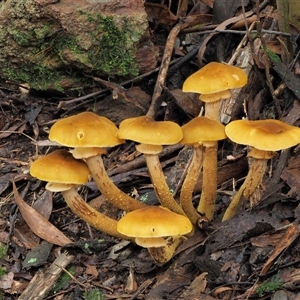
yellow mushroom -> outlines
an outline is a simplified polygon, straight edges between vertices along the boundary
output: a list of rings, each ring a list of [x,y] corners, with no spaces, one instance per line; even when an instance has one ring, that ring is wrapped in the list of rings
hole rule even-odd
[[[145,206],[144,204],[128,195],[119,189],[112,181],[109,177],[105,169],[101,155],[105,154],[107,152],[101,147],[112,147],[120,144],[124,142],[124,140],[118,138],[117,133],[118,129],[115,124],[108,119],[91,112],[85,112],[62,119],[58,121],[50,128],[49,139],[65,146],[75,148],[72,155],[76,158],[80,158],[85,159],[95,183],[105,198],[117,207],[126,211],[131,211]]]

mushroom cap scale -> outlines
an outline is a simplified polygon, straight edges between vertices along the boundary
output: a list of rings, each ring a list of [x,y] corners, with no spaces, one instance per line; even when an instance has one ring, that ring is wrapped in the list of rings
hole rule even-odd
[[[193,119],[184,125],[182,127],[183,137],[180,143],[188,145],[191,145],[204,142],[215,141],[221,140],[226,138],[225,130],[225,126],[218,121],[214,120],[206,117],[200,116]]]
[[[182,88],[183,92],[192,92],[202,94],[210,94],[219,92],[231,89],[240,88],[244,86],[247,82],[247,76],[245,72],[240,68],[222,63],[215,62],[211,62],[187,78],[184,83]]]
[[[267,119],[265,120],[258,120],[254,121],[244,120],[238,120],[230,122],[225,128],[225,131],[228,137],[233,141],[240,144],[247,145],[254,147],[261,150],[272,151],[276,151],[289,148],[299,143],[300,141],[300,128],[290,125],[278,120],[272,119]]]
[[[151,238],[163,237],[172,236],[183,235],[188,233],[192,231],[192,225],[189,219],[186,217],[172,212],[168,209],[164,207],[158,206],[149,206],[144,208],[138,209],[128,213],[118,222],[117,228],[118,232],[130,237]]]
[[[152,118],[148,116],[140,116],[126,119],[121,122],[119,127],[118,138],[131,140],[142,144],[157,145],[170,145],[178,143],[182,138],[183,135],[180,126],[174,122],[170,121],[156,121]]]
[[[50,182],[54,183],[77,184],[83,184],[88,181],[89,176],[90,172],[87,166],[83,161],[77,160],[72,156],[72,154],[65,150],[57,150],[53,152],[44,156],[42,156],[32,163],[30,167],[30,174],[35,177],[41,180]]]
[[[51,141],[55,141],[62,145],[70,147],[112,147],[120,144],[124,142],[124,140],[122,140],[117,137],[117,133],[118,129],[114,123],[105,117],[99,116],[97,114],[90,112],[85,112],[59,120],[51,127],[49,134],[49,138]]]

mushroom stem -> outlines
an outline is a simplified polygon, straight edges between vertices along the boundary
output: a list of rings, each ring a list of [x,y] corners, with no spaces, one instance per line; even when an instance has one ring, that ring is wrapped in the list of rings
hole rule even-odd
[[[86,162],[91,172],[93,178],[97,186],[105,198],[118,208],[127,212],[131,211],[145,207],[145,204],[131,197],[119,189],[108,176],[103,163],[102,157],[99,155],[93,156],[86,159]]]
[[[180,203],[182,208],[191,222],[195,225],[200,216],[194,207],[192,201],[192,195],[202,168],[203,162],[203,145],[195,144],[193,152],[193,156],[187,172],[186,177],[182,185],[180,196]]]
[[[209,102],[205,103],[205,117],[209,118],[213,120],[219,121],[219,113],[221,104],[221,100],[217,100],[219,101]],[[201,99],[201,96],[200,97]]]
[[[162,264],[166,263],[171,260],[174,255],[175,252],[178,247],[183,241],[187,239],[186,237],[182,236],[171,236],[166,238],[166,241],[167,245],[162,247],[155,247],[147,248],[149,253],[154,260],[158,263]]]
[[[74,187],[70,189],[61,192],[66,202],[75,215],[76,215],[83,220],[92,226],[101,231],[117,238],[133,241],[134,240],[122,234],[117,231],[117,221],[108,217],[105,215],[99,212],[84,201],[77,192]]]
[[[222,221],[225,221],[231,218],[236,214],[242,195],[247,199],[251,196],[256,189],[261,183],[267,167],[267,163],[268,159],[255,159],[254,157],[252,164],[246,177],[238,192],[236,193],[227,209],[226,210],[223,217]]]
[[[162,206],[169,208],[172,211],[181,215],[187,216],[183,210],[177,202],[176,202],[171,193],[163,173],[163,171],[157,154],[147,154],[145,153],[144,155],[151,180],[153,184],[154,189],[159,200]]]
[[[212,220],[214,212],[217,192],[217,150],[218,142],[211,142],[210,145],[208,144],[205,145],[205,152],[203,164],[203,176],[202,191],[197,211],[201,214],[205,215],[209,219],[207,220]]]

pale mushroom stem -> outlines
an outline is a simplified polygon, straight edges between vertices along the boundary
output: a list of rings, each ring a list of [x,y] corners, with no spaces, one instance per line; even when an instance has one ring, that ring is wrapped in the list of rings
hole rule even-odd
[[[205,215],[209,219],[207,220],[212,220],[214,212],[217,192],[217,148],[218,142],[211,142],[211,145],[205,147],[205,151],[203,165],[203,175],[202,190],[200,199],[197,211],[201,214]]]
[[[183,236],[179,236],[173,237],[175,236],[171,236],[166,239],[167,245],[162,247],[155,247],[147,248],[149,253],[154,260],[158,263],[162,264],[166,263],[171,260],[174,255],[176,250],[181,243],[188,238]]]
[[[225,221],[231,218],[236,215],[242,194],[247,199],[251,196],[256,189],[261,183],[263,179],[263,177],[266,171],[268,159],[253,159],[253,161],[248,173],[245,179],[238,192],[236,193],[227,209],[226,210],[223,217],[222,221]]]
[[[101,155],[90,157],[85,160],[91,172],[91,174],[97,186],[105,198],[118,208],[127,212],[131,211],[145,207],[145,204],[131,197],[119,189],[113,182],[109,177],[105,169]]]
[[[192,159],[190,164],[184,181],[182,185],[180,196],[180,203],[182,208],[191,222],[195,225],[200,216],[194,207],[192,201],[192,196],[202,168],[203,162],[203,146],[199,144],[193,146],[194,147]]]
[[[163,171],[157,154],[144,154],[147,166],[152,183],[157,196],[162,206],[164,206],[168,208],[172,211],[181,215],[187,216],[183,210],[177,202],[176,202],[171,193],[163,173]]]
[[[219,113],[221,105],[221,100],[217,100],[219,101],[209,102],[211,103],[205,103],[205,117],[209,118],[213,120],[219,121]]]
[[[117,238],[129,240],[134,241],[130,238],[121,234],[117,230],[117,221],[101,213],[92,207],[83,200],[74,188],[69,189],[69,190],[61,192],[67,204],[73,212],[76,215],[87,223],[99,230],[109,235]]]

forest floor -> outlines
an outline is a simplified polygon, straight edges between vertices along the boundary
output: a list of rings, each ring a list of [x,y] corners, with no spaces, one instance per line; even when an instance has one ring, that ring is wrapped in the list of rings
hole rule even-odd
[[[179,247],[171,261],[163,265],[156,264],[145,249],[102,233],[75,216],[65,203],[60,193],[46,192],[44,183],[30,176],[29,172],[30,164],[40,156],[55,150],[59,147],[48,140],[49,129],[58,119],[85,111],[91,111],[109,118],[117,125],[126,118],[145,114],[154,100],[159,104],[155,106],[155,120],[172,120],[182,125],[198,115],[202,106],[197,95],[182,93],[181,88],[184,80],[204,63],[211,61],[229,61],[234,57],[235,64],[247,70],[249,84],[232,96],[232,102],[222,110],[223,123],[246,117],[252,120],[271,118],[280,119],[292,125],[300,126],[299,77],[299,48],[295,40],[294,55],[288,69],[283,59],[284,51],[271,33],[265,33],[264,38],[272,51],[268,61],[261,46],[248,41],[246,34],[222,33],[215,36],[203,35],[196,30],[182,29],[178,37],[180,44],[174,46],[170,64],[161,67],[171,71],[161,85],[156,82],[161,79],[157,69],[144,76],[117,83],[112,94],[110,82],[95,78],[95,88],[79,96],[58,93],[20,90],[17,83],[2,82],[0,86],[0,299],[177,299],[300,299],[300,205],[300,148],[296,147],[280,152],[278,157],[271,160],[260,188],[252,199],[256,203],[250,209],[248,201],[243,201],[236,217],[221,223],[222,216],[236,187],[240,186],[248,171],[247,147],[235,144],[228,139],[219,143],[218,154],[218,194],[213,221],[200,225],[192,236]],[[143,156],[136,151],[133,142],[126,143],[108,150],[104,163],[110,177],[120,189],[150,205],[158,204]],[[165,148],[160,158],[167,181],[178,200],[181,185],[192,151],[190,147],[175,145]],[[105,200],[91,180],[79,191],[89,204],[115,219],[120,219],[123,213]],[[152,25],[153,42],[166,51],[166,40],[176,23],[165,15],[156,17],[156,23]],[[228,24],[237,31],[244,31],[233,13],[217,27],[220,31],[228,29]],[[56,227],[60,234],[71,242],[61,246],[49,227],[45,227],[44,218]],[[193,199],[196,206],[200,196],[202,179],[200,175]],[[261,10],[263,29],[268,30],[264,17],[273,7],[267,5]],[[195,55],[181,65],[177,64],[193,50]],[[212,18],[211,11],[208,6],[202,14],[207,18]],[[247,18],[255,15],[255,6],[246,11]],[[212,32],[216,26],[206,25],[201,30]],[[242,38],[245,57],[241,57],[239,49]],[[278,94],[274,98],[269,90],[270,84]],[[167,6],[160,6],[165,12],[173,15]],[[216,19],[221,11],[213,11]],[[27,204],[35,209],[36,213],[29,210]]]

